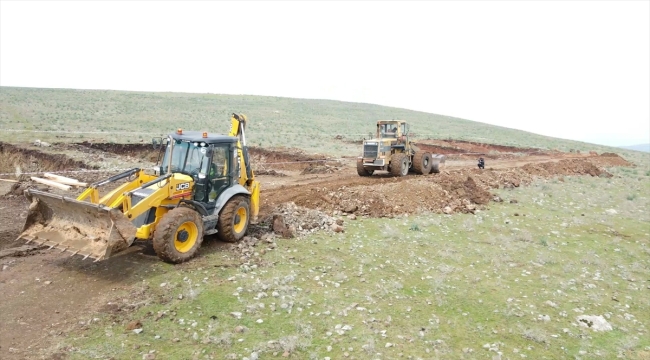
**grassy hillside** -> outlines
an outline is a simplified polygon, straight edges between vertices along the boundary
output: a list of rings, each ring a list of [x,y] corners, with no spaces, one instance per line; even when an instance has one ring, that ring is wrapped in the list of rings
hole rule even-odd
[[[248,138],[255,146],[283,146],[301,148],[307,151],[342,155],[359,152],[358,146],[333,139],[337,134],[349,139],[359,139],[373,131],[377,119],[405,119],[411,122],[411,131],[417,134],[417,138],[451,138],[509,145],[565,150],[574,149],[604,151],[605,147],[554,138],[462,119],[377,105],[324,100],[312,100],[259,96],[109,91],[0,87],[0,127],[7,130],[0,134],[0,141],[17,142],[29,141],[37,138],[46,141],[98,141],[129,142],[150,141],[151,137],[181,128],[226,132],[229,125],[229,114],[233,112],[244,113],[251,119]]]

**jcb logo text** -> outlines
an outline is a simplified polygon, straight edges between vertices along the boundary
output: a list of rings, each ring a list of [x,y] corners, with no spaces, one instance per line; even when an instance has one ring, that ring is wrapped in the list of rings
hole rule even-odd
[[[184,183],[177,184],[176,189],[177,191],[186,190],[190,188],[190,183],[188,182]]]

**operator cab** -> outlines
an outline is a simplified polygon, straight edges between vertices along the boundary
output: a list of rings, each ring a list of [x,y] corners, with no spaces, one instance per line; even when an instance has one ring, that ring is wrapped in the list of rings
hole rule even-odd
[[[202,203],[208,210],[214,207],[218,196],[226,189],[236,183],[240,175],[239,160],[237,156],[237,145],[238,138],[224,135],[193,131],[184,132],[180,129],[167,138],[162,140],[161,144],[166,146],[160,165],[155,168],[160,176],[166,175],[169,171],[191,176],[194,182],[193,193],[193,200]]]
[[[408,125],[403,121],[384,121],[377,121],[377,138],[381,139],[384,138],[392,138],[396,139],[400,137],[399,136],[408,134]]]

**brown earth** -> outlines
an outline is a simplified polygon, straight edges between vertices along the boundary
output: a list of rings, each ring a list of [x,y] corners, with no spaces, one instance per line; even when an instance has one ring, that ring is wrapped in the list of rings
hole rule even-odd
[[[22,224],[25,220],[29,203],[24,196],[18,196],[14,197],[10,197],[0,198],[0,250],[11,247],[18,246],[24,244],[20,241],[16,241],[22,229]],[[10,189],[5,189],[10,191]]]
[[[312,164],[322,165],[331,163],[326,155],[312,154],[307,154],[303,150],[291,148],[261,148],[250,146],[249,153],[253,167],[263,171],[272,169],[276,170],[293,169],[302,169],[306,166]],[[157,161],[160,153],[160,149],[156,149],[150,144],[127,144],[105,143],[96,143],[85,142],[76,144],[54,144],[57,146],[72,148],[78,151],[85,152],[89,149],[101,151],[109,156],[114,155],[128,156],[153,162]]]
[[[75,160],[61,154],[51,154],[32,149],[15,146],[11,144],[0,142],[0,174],[4,173],[13,174],[17,173],[17,167],[19,167],[21,173],[38,172],[57,171],[73,169],[93,169],[97,167],[87,165],[83,162]]]
[[[343,215],[390,217],[426,212],[458,212],[471,213],[488,205],[492,198],[491,189],[525,186],[538,177],[547,178],[570,175],[597,176],[611,176],[604,168],[614,166],[630,166],[628,162],[616,154],[558,153],[447,140],[426,142],[459,157],[448,161],[440,174],[410,175],[398,178],[379,172],[369,177],[359,177],[356,172],[354,159],[339,161],[328,160],[327,155],[312,155],[293,149],[272,149],[250,148],[250,154],[261,184],[261,225],[255,227],[254,235],[263,238],[270,230],[270,221],[274,214],[284,214],[286,226],[294,228],[298,235],[319,229],[341,231],[336,225],[347,219]],[[142,300],[142,293],[134,289],[161,263],[148,246],[134,246],[120,256],[96,263],[50,250],[38,250],[0,257],[0,359],[48,358],[53,352],[52,348],[70,332],[86,327],[97,312],[130,309]],[[19,185],[0,181],[0,250],[7,250],[23,243],[15,240],[24,223],[28,204],[21,194],[24,189],[36,184],[23,180]],[[8,144],[0,144],[0,161],[13,175],[17,161],[35,171],[54,171],[83,169],[90,167],[65,157],[42,153],[33,149],[24,149]],[[68,150],[114,158],[126,157],[143,159],[143,168],[153,164],[146,162],[157,157],[157,150],[145,144],[126,145],[81,143],[56,145]],[[207,240],[201,249],[202,253],[235,251],[242,246]],[[79,180],[92,182],[115,173],[109,172],[75,173]],[[132,296],[115,308],[108,308],[107,304],[120,291],[130,292]],[[476,152],[490,153],[485,170],[476,169]],[[174,268],[182,269],[203,264],[200,257]],[[82,189],[74,189],[69,195],[78,194]]]
[[[389,217],[426,211],[441,212],[448,206],[452,211],[471,212],[478,206],[486,204],[491,197],[489,190],[493,188],[514,187],[528,184],[536,177],[546,178],[565,175],[612,176],[602,167],[630,165],[621,157],[597,157],[589,158],[582,157],[570,159],[532,159],[528,163],[505,161],[496,164],[500,168],[489,168],[483,171],[451,162],[442,173],[429,175],[411,175],[399,178],[378,174],[368,177],[359,177],[350,165],[337,173],[308,178],[288,177],[282,183],[276,182],[277,187],[269,189],[263,188],[262,194],[264,201],[261,206],[261,213],[270,212],[278,203],[293,202],[300,206],[330,212],[339,211],[375,217]]]
[[[155,149],[152,144],[127,144],[105,143],[99,143],[84,142],[76,144],[71,144],[81,151],[84,151],[84,148],[99,150],[103,152],[119,155],[130,156],[136,158],[145,159],[149,161],[155,162],[159,155],[161,149]],[[56,144],[59,145],[66,145],[64,144]]]
[[[480,153],[483,152],[487,153],[493,151],[493,152],[508,153],[536,153],[540,152],[540,149],[534,148],[526,148],[510,146],[492,144],[488,144],[469,141],[459,140],[437,140],[438,143],[451,147],[455,147],[467,150],[467,151]]]
[[[329,160],[328,156],[320,154],[306,154],[303,150],[290,148],[278,148],[268,149],[256,147],[249,147],[249,155],[251,159],[251,163],[254,169],[265,170],[275,169],[276,170],[301,170],[314,165],[330,165],[337,162]]]

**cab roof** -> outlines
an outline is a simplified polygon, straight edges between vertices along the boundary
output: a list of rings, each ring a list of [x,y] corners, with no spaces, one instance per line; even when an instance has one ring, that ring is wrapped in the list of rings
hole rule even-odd
[[[176,140],[193,141],[203,142],[211,144],[218,143],[233,143],[238,141],[238,138],[236,137],[221,134],[211,133],[207,133],[207,137],[203,137],[203,132],[199,131],[182,131],[182,134],[178,134],[177,132],[172,133],[171,137]]]
[[[404,120],[378,120],[377,123],[377,125],[386,124],[402,124],[408,122]]]

